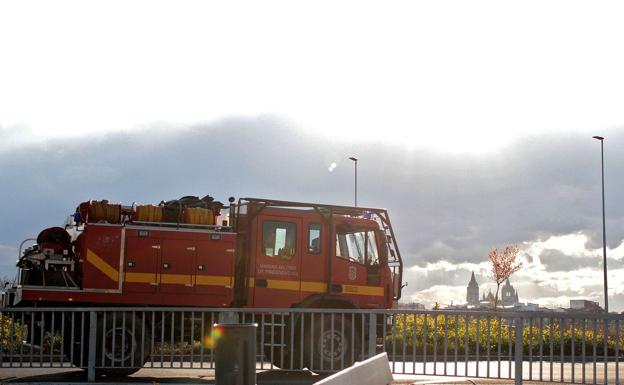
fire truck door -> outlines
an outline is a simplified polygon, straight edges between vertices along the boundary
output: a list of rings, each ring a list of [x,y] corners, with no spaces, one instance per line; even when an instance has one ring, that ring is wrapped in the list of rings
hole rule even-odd
[[[125,252],[125,263],[124,292],[131,292],[152,293],[156,291],[158,283],[158,279],[157,275],[159,259],[160,243],[158,239],[138,237],[129,237],[126,239]]]
[[[224,240],[213,240],[209,241],[196,241],[196,248],[195,280],[194,284],[196,293],[209,294],[228,298],[232,295],[233,289],[233,284],[234,246],[233,242]],[[223,303],[217,303],[218,306],[223,306]]]
[[[303,233],[304,237],[302,250],[301,273],[301,301],[314,294],[323,293],[327,292],[327,260],[329,252],[327,231],[328,226],[319,219],[304,224]]]
[[[301,247],[303,240],[301,236],[301,223],[299,219],[287,217],[266,216],[260,215],[257,220],[256,233],[256,244],[254,250],[255,257],[254,302],[254,307],[288,307],[299,301],[300,293],[300,275]]]
[[[194,268],[196,248],[193,241],[176,239],[163,239],[161,249],[160,280],[160,292],[177,294],[190,293],[193,291],[193,285],[192,276]]]

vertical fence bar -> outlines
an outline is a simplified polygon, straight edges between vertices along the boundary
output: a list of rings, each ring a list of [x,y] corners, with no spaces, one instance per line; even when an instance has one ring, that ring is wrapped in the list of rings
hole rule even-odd
[[[491,320],[490,316],[486,316],[487,324],[487,330],[486,343],[487,347],[486,352],[486,363],[487,361],[486,375],[489,379],[490,375],[490,363],[491,355],[490,357],[491,351]]]
[[[40,346],[40,350],[39,359],[40,359],[39,363],[39,367],[43,367],[43,359],[44,343],[45,331],[44,333],[45,327],[45,315],[43,311],[41,311],[41,323],[40,340],[41,344]]]
[[[468,372],[469,352],[469,318],[470,318],[467,314],[465,317],[465,328],[464,337],[465,341],[464,346],[465,359],[464,376],[468,376]]]
[[[175,323],[175,314],[172,310],[170,313],[171,318],[170,333],[170,337],[169,341],[170,345],[169,350],[170,348],[169,361],[169,368],[173,368],[174,355],[175,345],[174,337]]]
[[[161,313],[161,323],[160,327],[161,331],[160,350],[160,367],[163,368],[164,366],[164,336],[166,323],[165,322],[165,313],[163,310]]]
[[[102,358],[101,366],[105,366],[106,353],[105,355],[104,353],[104,349],[106,345],[106,314],[105,310],[102,314],[103,321],[102,324],[102,345],[100,351]]]
[[[87,376],[89,382],[94,382],[95,380],[96,351],[97,324],[97,313],[94,311],[89,311],[89,328],[88,361],[88,367]]]
[[[183,366],[185,351],[185,342],[184,344],[185,336],[185,312],[183,311],[181,312],[180,329],[180,366],[178,367],[182,368]]]
[[[299,355],[299,368],[303,368],[303,352],[305,348],[303,334],[304,327],[305,321],[305,313],[301,313],[301,320],[299,330],[299,340],[300,344]],[[353,338],[351,342],[353,345]],[[350,350],[353,351],[353,349]]]
[[[30,337],[29,358],[29,367],[33,367],[34,345],[35,321],[36,317],[35,312],[31,312],[30,315],[31,315],[30,328]],[[0,328],[2,331],[3,329],[4,328]]]
[[[60,353],[60,367],[64,367],[65,360],[65,356],[64,347],[66,345],[65,334],[65,312],[61,312],[61,326],[60,330],[61,330]],[[22,360],[21,356],[22,346],[22,342],[21,344],[22,338],[20,338],[20,368],[22,365]],[[21,327],[20,329],[20,337],[21,335]],[[22,324],[23,326],[23,321]]]
[[[413,319],[413,323],[412,330],[413,334],[412,341],[412,374],[416,374],[416,347],[418,339],[417,336],[417,322],[418,314],[414,313],[413,315],[412,313]]]
[[[200,368],[204,368],[204,356],[206,340],[205,335],[205,313],[203,310],[201,313],[200,338],[200,359]],[[211,323],[210,328],[211,331],[213,327]]]
[[[395,373],[396,357],[396,321],[397,315],[393,313],[392,318],[392,372]]]
[[[554,354],[554,318],[549,318],[550,342],[549,353],[550,351],[550,360],[549,364],[550,368],[549,377],[550,382],[554,382],[553,381],[554,372],[553,374]]]
[[[121,353],[121,365],[123,368],[125,361],[125,338],[126,332],[125,334],[126,320],[126,312],[121,312],[122,318],[122,322],[121,349],[120,347]],[[113,352],[113,357],[114,355],[114,350]]]
[[[273,366],[274,358],[274,350],[275,340],[274,336],[275,336],[274,330],[275,324],[275,318],[273,312],[271,315],[271,321],[270,328],[271,332],[270,345],[270,369],[273,369],[274,365]]]
[[[195,325],[196,321],[195,317],[195,313],[193,310],[191,313],[191,320],[190,341],[190,367],[193,368],[194,366],[194,362],[195,356],[194,358],[195,348]]]
[[[520,317],[515,319],[516,326],[515,329],[515,385],[522,385],[523,377],[523,340],[523,318]]]
[[[131,311],[131,336],[135,336],[136,334],[136,329],[135,331],[136,326],[135,317],[135,311]],[[130,360],[130,364],[131,366],[135,366],[135,348],[136,347],[132,346],[136,340],[134,337],[133,340],[130,342],[131,346],[131,352],[130,350],[131,355]]]
[[[564,318],[560,318],[559,336],[560,338],[560,382],[564,382],[564,338],[565,324],[565,320]]]
[[[446,377],[447,373],[447,359],[448,339],[448,315],[444,313],[444,374]]]
[[[214,337],[215,313],[211,311],[210,316],[210,332],[211,336],[209,348],[210,351],[209,356],[210,363],[209,367],[214,369],[214,350],[215,344]],[[261,351],[261,367],[263,367],[264,362],[264,353],[263,349],[264,347],[262,343],[260,353]],[[262,341],[264,341],[264,315],[262,315],[262,324],[261,333]]]
[[[20,368],[24,366],[24,342],[27,342],[23,339],[25,338],[24,333],[26,330],[24,326],[25,325],[24,320],[24,312],[22,312],[22,319],[20,327]],[[0,354],[0,362],[2,362],[2,354]]]
[[[530,317],[529,320],[529,347],[528,345],[529,351],[529,381],[533,381],[533,317]]]
[[[458,326],[459,318],[457,314],[456,314],[454,318],[454,333],[455,331],[454,340],[454,376],[458,376]]]
[[[150,349],[150,367],[154,368],[154,356],[155,334],[155,322],[156,314],[153,310],[151,313],[151,328]]]
[[[311,357],[310,361],[310,365],[311,367],[309,369],[313,370],[315,365],[314,362],[314,346],[316,339],[315,341],[314,330],[314,320],[315,318],[314,313],[310,313],[310,319],[311,325],[310,332],[311,330],[310,347],[310,357]]]
[[[436,375],[437,373],[437,350],[438,330],[437,332],[438,324],[438,313],[431,314],[434,322],[433,327],[433,361],[432,359],[433,367],[433,374]]]
[[[305,313],[301,313],[300,324],[300,358],[299,356],[300,363],[299,367],[303,367],[304,366],[303,361],[304,352],[305,348],[304,341],[304,335]],[[351,351],[353,355],[354,354],[353,349],[352,347]],[[353,338],[351,342],[352,344],[353,347]]]
[[[582,383],[585,384],[586,380],[586,335],[587,319],[583,317],[582,332]]]
[[[280,315],[280,365],[284,367],[284,356],[285,338],[285,334],[284,336],[285,330],[284,314],[283,311]],[[332,324],[333,322],[333,312],[332,314]],[[333,342],[333,337],[332,340]],[[332,353],[333,355],[333,350]],[[332,362],[333,364],[333,359]]]
[[[117,312],[113,312],[112,325],[112,338],[111,359],[111,366],[114,367],[115,365],[115,361],[114,357],[115,353],[116,331],[116,320]],[[106,334],[106,328],[104,328],[104,334]],[[105,347],[103,347],[103,354],[105,351]],[[103,336],[104,338],[105,340],[105,336]]]
[[[331,323],[330,336],[332,336],[330,339],[330,358],[331,356],[330,363],[330,370],[333,371],[334,369],[334,358],[333,360],[334,354],[334,340],[333,336],[335,332],[335,326],[334,322],[335,318],[334,313],[332,311],[330,319]]]
[[[539,335],[540,355],[540,381],[544,381],[544,318],[540,315],[539,322]]]
[[[55,343],[57,335],[55,328],[55,314],[54,312],[50,312],[51,323],[50,334],[50,367],[54,366],[53,365],[54,353]],[[15,328],[11,328],[11,332],[13,332]],[[13,350],[13,349],[11,349],[11,354],[12,356]],[[14,313],[12,313],[12,318],[14,315]],[[11,348],[13,347],[13,344],[11,344]],[[14,326],[14,321],[13,324]]]
[[[360,327],[361,335],[361,341],[360,348],[361,352],[360,353],[362,358],[366,357],[365,356],[365,333],[363,325],[365,324],[365,317],[364,313],[361,313],[360,316],[360,320],[362,327]]]
[[[295,320],[296,318],[295,313],[289,313],[290,336],[289,353],[290,362],[289,363],[289,369],[294,369],[294,357],[295,353],[294,346],[295,342],[294,339],[294,335],[296,324]],[[344,321],[344,313],[343,315],[343,323]]]
[[[619,375],[619,362],[620,360],[619,353],[620,335],[621,321],[619,318],[616,322],[616,329],[615,350],[615,383],[619,385],[620,384]]]
[[[597,384],[596,376],[597,378],[597,319],[593,318],[593,336],[592,340],[593,346],[593,356],[592,360],[593,364],[593,384]]]
[[[604,379],[603,384],[607,385],[608,375],[608,328],[609,320],[605,317],[603,320],[603,330],[604,328],[603,342],[604,348],[603,346],[604,358]]]
[[[479,377],[479,362],[480,354],[479,356],[480,350],[480,317],[478,314],[476,317],[476,351],[475,361],[476,365],[476,377]]]
[[[425,312],[424,316],[423,329],[423,374],[427,374],[427,356],[428,334],[428,326],[427,315]]]
[[[506,319],[507,324],[508,344],[508,379],[512,379],[512,334],[514,330],[513,325],[514,319],[510,318]]]
[[[501,355],[502,335],[502,318],[500,315],[497,320],[498,322],[498,332],[497,345],[498,343],[497,350],[497,359],[498,363],[497,372],[497,378],[502,378],[501,373],[501,363],[502,359]]]
[[[402,355],[403,369],[402,373],[404,374],[406,373],[405,369],[406,347],[408,323],[407,318],[407,313],[403,313],[403,336]]]
[[[145,334],[146,324],[145,313],[143,310],[141,313],[141,354],[139,358],[139,362],[138,362],[140,366],[143,366],[145,362]]]
[[[351,361],[355,363],[357,355],[355,341],[356,339],[356,327],[355,322],[356,314],[352,314],[350,318],[351,320],[351,328],[353,336],[351,340]],[[361,313],[361,321],[363,324],[364,317],[363,313],[362,315]],[[363,328],[359,328],[361,329],[363,334]],[[362,352],[363,350],[363,345],[362,347]]]
[[[13,359],[15,336],[15,313],[13,310],[10,314],[11,320],[9,326],[8,349],[9,347],[9,367],[13,367]],[[53,344],[51,348],[50,359],[50,366],[52,366],[52,358]],[[53,340],[54,332],[51,336],[51,343]],[[53,322],[52,324],[52,331],[53,329]],[[3,361],[0,361],[0,365],[1,363]],[[51,318],[54,319],[54,317]]]
[[[85,334],[85,322],[86,312],[82,311],[84,312],[81,312],[81,330],[80,345],[81,343],[80,350],[80,362],[81,368],[85,366],[84,358]]]
[[[576,321],[575,319],[571,319],[571,382],[575,384],[575,349],[576,331],[575,327]]]

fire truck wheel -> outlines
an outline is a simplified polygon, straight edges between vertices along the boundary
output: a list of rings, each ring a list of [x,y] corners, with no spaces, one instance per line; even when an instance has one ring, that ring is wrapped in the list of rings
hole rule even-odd
[[[339,317],[335,317],[332,328],[331,315],[326,314],[322,323],[320,316],[315,316],[313,333],[308,330],[306,334],[304,352],[308,368],[314,371],[337,371],[352,365],[355,361],[354,356],[357,349],[357,341],[353,341],[353,336],[350,319],[345,316],[344,325]],[[355,347],[355,352],[351,349]]]
[[[98,319],[98,339],[96,355],[96,365],[102,365],[102,361],[107,368],[96,368],[96,375],[105,375],[110,377],[125,376],[132,374],[142,368],[148,356],[147,349],[142,349],[143,346],[149,346],[148,336],[150,335],[147,325],[143,333],[142,332],[141,318],[134,316],[134,330],[132,313],[125,313],[125,323],[124,320],[124,313],[119,312],[114,315],[112,314],[107,314],[105,327],[103,318]],[[142,333],[144,337],[145,341],[141,342]],[[141,355],[142,350],[145,352]]]

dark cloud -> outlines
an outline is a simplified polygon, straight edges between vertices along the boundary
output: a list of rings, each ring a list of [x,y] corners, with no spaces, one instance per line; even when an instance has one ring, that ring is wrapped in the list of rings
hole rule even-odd
[[[548,135],[520,140],[496,153],[484,155],[449,155],[422,148],[356,141],[339,143],[295,130],[287,123],[271,117],[232,119],[177,130],[166,124],[156,124],[137,131],[2,148],[0,152],[0,200],[3,204],[1,244],[12,246],[44,227],[59,224],[82,200],[106,198],[115,201],[148,203],[188,195],[210,194],[223,201],[230,196],[255,196],[350,205],[353,194],[353,165],[345,158],[352,153],[359,156],[359,201],[362,205],[388,207],[406,265],[446,260],[453,263],[485,261],[489,247],[581,231],[590,237],[589,247],[601,246],[600,146],[585,134]],[[614,150],[624,147],[624,134],[614,130],[606,133],[605,150],[608,243],[613,248],[624,239],[624,207],[617,198],[624,189],[624,152]],[[0,248],[0,269],[9,269],[16,256]],[[546,255],[548,269],[555,268],[557,255]],[[332,161],[339,164],[332,173],[327,168]],[[464,277],[452,278],[453,284],[465,281]]]
[[[587,268],[596,267],[599,262],[598,258],[583,257],[567,255],[559,250],[547,249],[541,252],[539,257],[541,261],[546,267],[547,271],[572,271],[581,268]]]

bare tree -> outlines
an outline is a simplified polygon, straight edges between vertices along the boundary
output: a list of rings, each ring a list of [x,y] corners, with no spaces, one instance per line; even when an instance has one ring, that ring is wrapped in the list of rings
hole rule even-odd
[[[514,273],[520,269],[522,265],[520,262],[515,262],[518,254],[518,246],[508,244],[501,249],[500,251],[496,248],[491,249],[488,255],[491,265],[491,277],[495,282],[497,286],[494,301],[494,309],[496,309],[498,300],[500,285]]]

